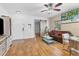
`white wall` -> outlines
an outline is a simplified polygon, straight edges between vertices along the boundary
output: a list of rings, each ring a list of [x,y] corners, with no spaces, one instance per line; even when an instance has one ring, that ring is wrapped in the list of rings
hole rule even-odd
[[[18,39],[24,39],[31,38],[35,37],[34,26],[34,18],[32,16],[28,16],[24,14],[15,14],[13,15],[12,16],[12,34],[13,40]],[[31,24],[31,28],[28,27],[28,24]],[[24,27],[24,32],[23,30]]]
[[[48,19],[50,30],[51,32],[51,30],[55,30],[55,22],[61,20],[61,16],[60,15],[56,15],[56,16],[48,18]]]
[[[74,35],[79,36],[79,28],[78,24],[79,26],[79,22],[75,22],[77,23],[71,23],[65,24],[61,24],[61,30],[64,31],[69,31]]]
[[[3,15],[12,17],[11,18],[12,27],[11,25],[12,33],[12,37],[11,35],[12,40],[18,39],[22,39],[33,38],[35,37],[35,26],[34,22],[35,20],[33,19],[47,20],[45,18],[39,17],[30,16],[26,14],[10,14],[1,7],[0,8],[0,16]],[[31,24],[31,28],[28,27],[28,24]],[[24,26],[24,30],[23,32],[23,28]]]
[[[25,25],[25,33],[24,31],[25,35],[24,37],[29,38],[34,38],[35,36],[35,29],[34,24],[35,26],[34,22],[34,18],[36,17],[25,15],[24,21],[23,22]],[[31,24],[31,28],[27,25],[30,24]]]
[[[9,15],[7,11],[5,11],[0,5],[0,16],[3,15],[8,16]]]

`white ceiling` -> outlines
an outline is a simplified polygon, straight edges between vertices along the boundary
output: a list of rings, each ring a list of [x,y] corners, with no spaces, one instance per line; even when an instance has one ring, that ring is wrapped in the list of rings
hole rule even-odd
[[[54,16],[63,12],[66,12],[74,8],[78,8],[79,7],[79,3],[62,3],[64,4],[59,7],[56,7],[61,9],[61,11],[60,12],[54,11],[53,10],[44,12],[39,12],[42,10],[48,9],[43,5],[46,3],[0,3],[0,7],[1,5],[7,12],[8,10],[8,13],[12,14],[16,14],[16,11],[21,11],[21,13],[30,15],[40,17],[47,17]],[[55,2],[54,6],[56,4]]]

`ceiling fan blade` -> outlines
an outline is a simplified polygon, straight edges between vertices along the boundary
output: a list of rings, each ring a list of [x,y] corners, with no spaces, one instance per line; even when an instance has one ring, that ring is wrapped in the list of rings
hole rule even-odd
[[[49,10],[43,10],[40,12],[44,12]]]
[[[58,11],[62,10],[60,9],[54,9],[52,10]]]
[[[45,7],[52,7],[53,3],[47,3],[49,4],[44,4]]]
[[[43,5],[46,7],[48,7],[48,5],[46,4]]]
[[[61,3],[59,3],[54,6],[57,7],[63,4]]]

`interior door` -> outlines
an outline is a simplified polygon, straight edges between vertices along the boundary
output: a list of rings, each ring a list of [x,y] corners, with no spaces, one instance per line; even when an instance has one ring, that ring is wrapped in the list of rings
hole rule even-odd
[[[22,24],[15,24],[16,25],[16,29],[15,33],[16,31],[15,38],[16,39],[23,39],[23,28]]]
[[[31,24],[23,24],[24,31],[23,32],[23,39],[30,38],[31,34],[32,36],[31,29]]]
[[[39,22],[35,22],[35,33],[36,35],[40,35],[40,20]]]
[[[13,40],[19,39],[23,39],[23,21],[22,23],[23,19],[19,17],[22,17],[18,15],[18,16],[13,18],[12,23],[12,32]]]

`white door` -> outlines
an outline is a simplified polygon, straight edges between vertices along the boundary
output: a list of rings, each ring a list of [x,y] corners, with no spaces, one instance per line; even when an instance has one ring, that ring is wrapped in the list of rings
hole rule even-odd
[[[16,26],[16,30],[15,33],[16,31],[15,38],[16,39],[23,39],[23,28],[22,24],[18,24],[14,25]]]
[[[23,39],[29,38],[32,34],[31,31],[31,24],[23,24],[23,29],[24,27],[23,32]]]
[[[19,39],[23,39],[23,20],[24,19],[20,18],[20,16],[16,17],[15,16],[12,20],[12,34],[13,40]]]

